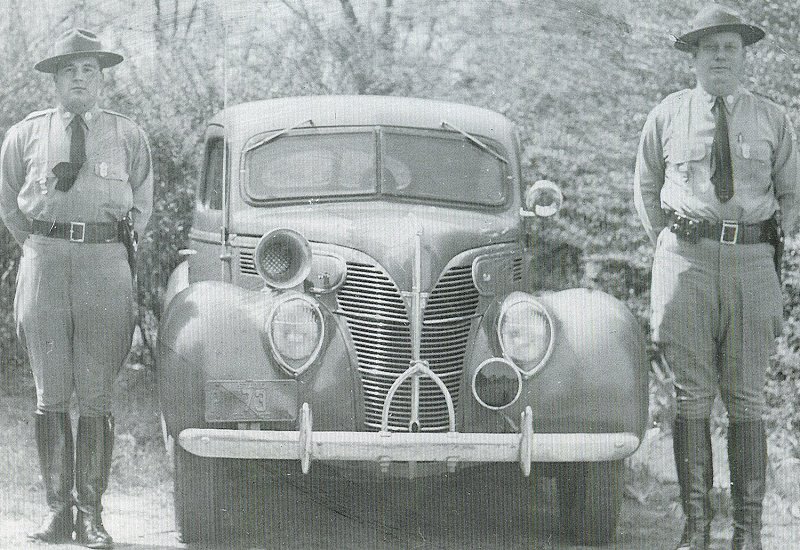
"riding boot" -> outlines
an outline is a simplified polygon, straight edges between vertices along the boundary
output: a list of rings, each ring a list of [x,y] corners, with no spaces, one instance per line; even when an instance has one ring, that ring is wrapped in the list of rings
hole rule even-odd
[[[710,497],[710,492],[713,486],[713,468],[710,432],[710,423],[708,419],[688,419],[677,417],[673,426],[673,446],[680,491],[681,504],[686,518],[682,536],[676,550],[706,550],[710,542],[710,527],[713,516]]]
[[[113,416],[108,415],[101,417],[89,417],[81,416],[78,423],[76,465],[76,504],[77,512],[75,526],[76,540],[88,548],[110,548],[113,541],[103,526],[101,515],[102,508],[101,501],[102,496],[107,487],[110,471],[114,432]]]
[[[733,509],[733,527],[732,550],[762,550],[761,537],[762,511],[766,485],[767,449],[765,428],[762,420],[742,422],[732,422],[729,427],[728,438],[728,451],[730,468],[731,490]]]
[[[48,542],[63,542],[72,540],[73,522],[71,495],[73,483],[73,436],[69,414],[65,412],[57,412],[37,411],[35,415],[35,434],[41,470],[46,493],[46,499],[49,511],[38,531],[28,534],[28,539]]]

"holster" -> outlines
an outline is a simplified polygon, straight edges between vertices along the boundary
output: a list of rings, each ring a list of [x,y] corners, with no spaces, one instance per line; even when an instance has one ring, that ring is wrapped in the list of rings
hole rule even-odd
[[[773,261],[779,282],[782,281],[782,258],[784,251],[784,234],[779,213],[768,220],[768,242],[773,245],[774,249]]]
[[[692,243],[697,243],[700,237],[699,230],[700,222],[689,218],[676,216],[673,214],[669,214],[672,219],[669,227],[671,231],[680,237]]]
[[[121,237],[127,251],[128,261],[132,276],[135,277],[136,273],[136,254],[138,246],[138,237],[134,227],[132,217],[130,213],[128,213],[121,223]]]

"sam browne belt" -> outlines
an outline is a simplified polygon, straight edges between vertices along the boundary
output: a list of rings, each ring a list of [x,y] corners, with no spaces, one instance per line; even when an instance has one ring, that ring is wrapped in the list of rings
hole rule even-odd
[[[87,243],[91,244],[121,242],[123,233],[123,222],[99,223],[77,222],[57,222],[41,220],[33,220],[31,230],[34,234],[63,239],[77,243]]]

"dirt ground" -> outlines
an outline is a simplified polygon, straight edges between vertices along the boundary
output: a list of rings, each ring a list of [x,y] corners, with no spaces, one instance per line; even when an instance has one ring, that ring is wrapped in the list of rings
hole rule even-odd
[[[511,469],[454,476],[446,482],[431,480],[360,484],[344,477],[314,475],[327,470],[324,466],[312,466],[312,474],[277,479],[258,466],[248,471],[247,498],[229,503],[236,520],[227,539],[211,544],[181,545],[174,525],[171,464],[160,440],[157,406],[148,372],[126,369],[119,383],[116,402],[117,427],[111,485],[104,499],[104,524],[115,539],[115,548],[139,550],[181,548],[230,549],[302,549],[307,548],[354,549],[401,548],[438,549],[580,549],[558,535],[554,520],[554,486],[548,478],[535,479],[530,486],[520,482],[519,472]],[[81,548],[70,543],[57,546],[27,543],[24,534],[36,527],[46,508],[32,434],[31,412],[34,407],[29,385],[0,397],[0,549],[45,548]],[[600,549],[664,550],[673,548],[682,523],[677,499],[677,486],[671,478],[671,451],[666,440],[654,434],[631,463],[617,541]],[[800,549],[800,521],[792,502],[770,491],[765,508],[764,549],[771,550]],[[730,522],[724,490],[716,501],[721,511],[715,519],[712,532],[714,549],[729,549]],[[726,481],[723,462],[717,465],[718,486]]]

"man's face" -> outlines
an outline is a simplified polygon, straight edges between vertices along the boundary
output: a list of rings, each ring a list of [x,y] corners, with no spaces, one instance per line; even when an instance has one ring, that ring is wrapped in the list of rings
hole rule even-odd
[[[745,52],[741,35],[735,32],[720,32],[700,38],[694,58],[694,67],[697,79],[701,86],[712,95],[719,96],[730,94],[736,90],[744,72],[744,66]]]
[[[78,114],[84,113],[93,107],[97,101],[101,85],[103,81],[103,75],[97,59],[92,56],[72,58],[60,64],[54,76],[57,93],[62,105],[71,112]]]

